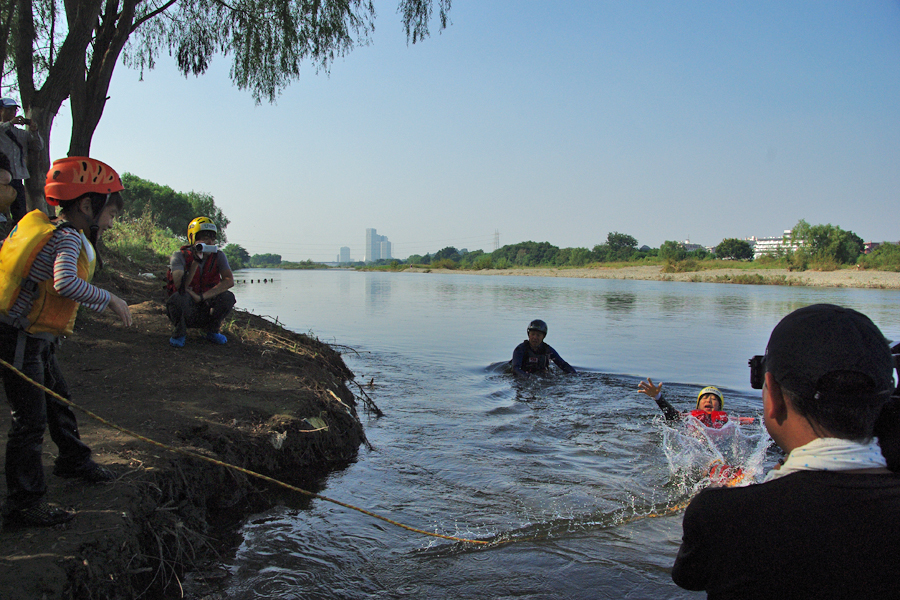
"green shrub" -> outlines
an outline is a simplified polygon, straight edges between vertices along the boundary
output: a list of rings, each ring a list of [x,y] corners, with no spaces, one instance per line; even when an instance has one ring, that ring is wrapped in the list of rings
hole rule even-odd
[[[431,261],[431,265],[433,268],[454,269],[458,269],[458,264],[449,258],[443,258]]]
[[[819,271],[834,271],[842,268],[842,265],[837,262],[832,256],[824,256],[820,258],[809,261],[809,269]]]
[[[765,254],[754,260],[755,265],[762,267],[778,267],[787,268],[787,263],[785,256],[775,256],[771,254]]]
[[[170,255],[181,247],[185,242],[175,237],[170,230],[161,228],[156,223],[152,216],[146,213],[134,219],[123,219],[116,222],[113,227],[103,234],[102,243],[111,252],[121,257],[139,263],[144,263],[160,261],[167,263]]]
[[[900,245],[886,242],[881,245],[870,253],[859,257],[857,264],[866,269],[873,269],[885,271],[900,271]]]
[[[492,258],[490,254],[485,254],[478,257],[473,264],[474,269],[491,269],[493,264]]]
[[[791,271],[806,271],[809,267],[810,257],[805,251],[798,251],[796,252],[791,252],[785,257],[787,269]]]
[[[700,270],[695,259],[686,259],[677,261],[671,260],[667,261],[666,265],[662,268],[662,272],[667,273],[677,273],[690,272]]]

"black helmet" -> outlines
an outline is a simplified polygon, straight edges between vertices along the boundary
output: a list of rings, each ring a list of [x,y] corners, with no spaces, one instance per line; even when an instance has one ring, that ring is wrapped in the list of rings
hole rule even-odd
[[[548,326],[543,320],[537,319],[531,322],[527,328],[527,332],[538,331],[542,333],[546,336],[548,332]]]

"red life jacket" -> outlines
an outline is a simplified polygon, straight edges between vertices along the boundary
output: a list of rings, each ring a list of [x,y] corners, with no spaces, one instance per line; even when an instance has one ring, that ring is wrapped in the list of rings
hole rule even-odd
[[[713,411],[711,414],[699,409],[690,412],[690,415],[701,421],[701,423],[707,427],[716,428],[721,428],[724,424],[728,422],[728,418],[727,413],[720,411]]]
[[[218,264],[217,255],[207,255],[192,279],[190,287],[193,291],[198,294],[204,293],[218,284],[222,280],[218,270]],[[194,259],[193,253],[189,244],[180,248],[185,261],[185,268],[183,277],[187,277]],[[175,288],[171,268],[169,268],[166,277],[166,287],[167,295],[170,296],[177,291]]]

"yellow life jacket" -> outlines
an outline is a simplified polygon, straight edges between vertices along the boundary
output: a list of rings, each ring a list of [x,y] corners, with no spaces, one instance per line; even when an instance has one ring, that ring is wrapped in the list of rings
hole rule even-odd
[[[0,315],[7,318],[2,320],[31,334],[48,333],[55,335],[68,335],[72,333],[78,306],[77,302],[59,294],[53,287],[53,278],[37,282],[28,277],[35,258],[50,239],[57,228],[41,210],[33,210],[22,218],[3,243],[0,253]],[[77,261],[77,276],[88,282],[92,280],[96,265],[96,255],[88,252],[83,243]],[[24,288],[33,290],[32,303],[27,315],[10,322],[9,313]]]

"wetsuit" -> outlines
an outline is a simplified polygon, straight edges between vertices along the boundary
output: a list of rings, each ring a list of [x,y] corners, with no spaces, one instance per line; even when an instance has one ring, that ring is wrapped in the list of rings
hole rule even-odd
[[[566,373],[576,373],[575,369],[570,365],[548,344],[542,342],[537,351],[533,350],[528,340],[526,340],[515,348],[511,363],[513,373],[518,376],[526,377],[533,373],[537,373],[547,370],[551,361]]]

